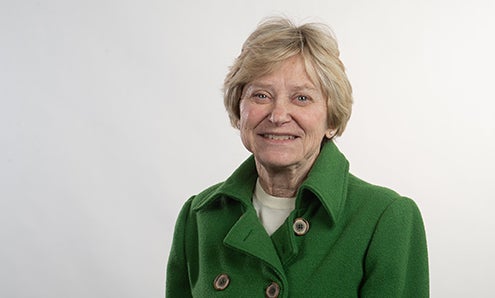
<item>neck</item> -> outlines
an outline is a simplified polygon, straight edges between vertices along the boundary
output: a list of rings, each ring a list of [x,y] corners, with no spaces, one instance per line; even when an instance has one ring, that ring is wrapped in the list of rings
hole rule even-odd
[[[306,167],[302,166],[296,166],[288,168],[279,169],[265,166],[255,159],[259,180],[264,191],[273,196],[288,198],[295,197],[298,189],[305,179],[312,165],[310,162]]]

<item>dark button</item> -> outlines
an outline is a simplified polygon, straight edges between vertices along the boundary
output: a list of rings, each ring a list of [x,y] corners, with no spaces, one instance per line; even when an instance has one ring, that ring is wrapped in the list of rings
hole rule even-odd
[[[221,291],[227,288],[230,282],[230,279],[228,275],[226,274],[219,274],[215,279],[213,284],[215,289],[219,291]]]
[[[273,282],[266,288],[265,293],[267,298],[276,298],[278,297],[280,292],[280,288],[278,284],[275,282]]]
[[[296,218],[294,221],[293,225],[293,229],[296,235],[301,236],[306,234],[309,230],[309,225],[308,221],[303,218]]]

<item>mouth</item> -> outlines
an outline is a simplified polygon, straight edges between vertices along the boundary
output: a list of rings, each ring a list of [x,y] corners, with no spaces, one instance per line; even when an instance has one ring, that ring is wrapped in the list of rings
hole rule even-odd
[[[289,140],[293,140],[297,137],[296,136],[290,135],[284,135],[266,134],[262,134],[261,136],[264,138],[272,140],[281,141]]]

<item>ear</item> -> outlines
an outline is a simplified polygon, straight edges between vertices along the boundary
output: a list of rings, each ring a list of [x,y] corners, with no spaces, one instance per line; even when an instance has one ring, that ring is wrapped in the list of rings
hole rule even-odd
[[[334,137],[336,130],[332,129],[328,129],[325,134],[325,135],[328,139],[332,139]]]

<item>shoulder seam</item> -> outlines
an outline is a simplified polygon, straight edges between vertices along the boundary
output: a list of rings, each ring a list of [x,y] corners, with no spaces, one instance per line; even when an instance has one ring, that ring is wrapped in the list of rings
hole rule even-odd
[[[194,199],[191,206],[191,209],[195,210],[202,206],[204,201],[208,199],[211,195],[215,193],[215,191],[225,182],[221,182],[211,186],[197,194]]]

